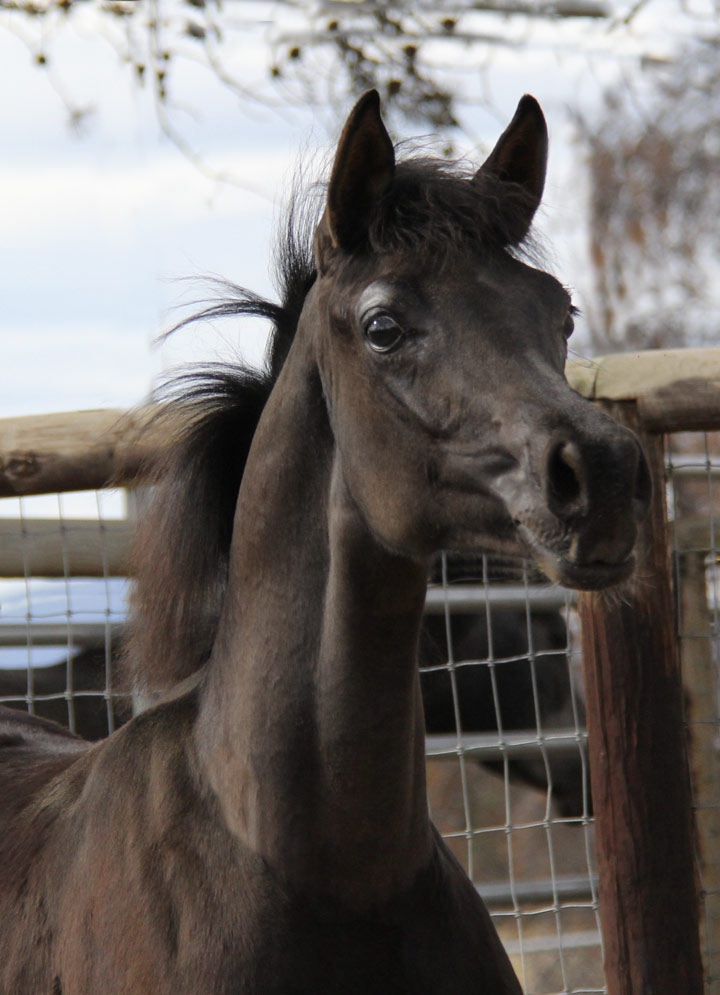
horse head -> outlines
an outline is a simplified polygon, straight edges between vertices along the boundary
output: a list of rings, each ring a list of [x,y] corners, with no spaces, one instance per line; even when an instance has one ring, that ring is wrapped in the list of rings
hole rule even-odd
[[[568,292],[554,277],[523,260],[521,249],[544,190],[548,131],[540,107],[531,96],[523,97],[511,122],[478,172],[461,177],[424,158],[398,162],[380,115],[378,95],[373,90],[361,99],[348,118],[337,150],[324,214],[314,238],[318,278],[307,300],[313,321],[319,369],[345,484],[373,534],[392,551],[422,558],[441,548],[530,553],[552,580],[580,589],[603,588],[631,575],[636,531],[649,503],[649,473],[637,438],[571,389],[563,373],[574,310]]]

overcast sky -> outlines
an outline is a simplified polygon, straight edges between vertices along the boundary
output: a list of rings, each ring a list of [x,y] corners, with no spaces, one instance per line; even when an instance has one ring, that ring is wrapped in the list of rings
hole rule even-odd
[[[207,179],[160,134],[149,94],[130,85],[127,71],[106,43],[64,33],[50,49],[56,78],[77,106],[97,105],[81,135],[74,134],[47,72],[36,67],[26,46],[3,29],[0,18],[0,123],[3,151],[0,157],[1,361],[0,416],[136,404],[146,395],[159,371],[188,360],[215,358],[244,343],[251,356],[260,355],[262,336],[257,328],[241,331],[229,321],[216,329],[188,330],[161,348],[153,348],[153,339],[173,321],[172,306],[203,293],[179,278],[207,274],[223,275],[262,293],[271,293],[268,270],[273,223],[302,149],[328,148],[329,109],[278,116],[241,107],[236,99],[201,73],[187,74],[178,84],[194,114],[175,119],[215,166],[230,169],[257,193]],[[551,168],[540,226],[554,237],[554,269],[564,282],[578,286],[586,280],[581,214],[584,191],[579,148],[571,143],[566,108],[571,104],[593,105],[602,82],[631,65],[618,48],[618,60],[556,57],[547,49],[545,30],[536,49],[500,52],[486,76],[494,101],[493,111],[479,111],[470,118],[471,129],[486,152],[511,116],[518,97],[527,90],[539,97],[551,128]],[[240,53],[248,75],[264,73],[267,55],[257,38]],[[667,49],[670,37],[658,26],[658,50]]]
[[[152,342],[174,322],[174,305],[202,295],[202,286],[185,283],[182,278],[212,274],[226,277],[264,294],[273,294],[268,274],[273,228],[298,161],[314,150],[328,150],[349,106],[273,115],[245,107],[204,73],[188,70],[177,82],[178,97],[192,112],[174,118],[177,126],[218,170],[231,170],[249,189],[208,180],[160,134],[150,94],[129,84],[128,71],[87,20],[79,33],[63,32],[49,49],[50,70],[38,69],[26,44],[6,30],[7,14],[0,12],[0,135],[0,416],[136,405],[144,399],[159,373],[183,362],[227,357],[241,346],[249,358],[259,359],[265,337],[261,327],[228,322],[216,327],[187,329],[159,349]],[[660,3],[675,5],[674,0],[652,0],[650,22],[642,19],[622,47],[593,26],[595,56],[566,50],[560,59],[553,51],[553,25],[534,31],[530,48],[495,52],[489,71],[463,73],[463,85],[491,96],[491,108],[468,114],[467,125],[475,142],[458,140],[462,151],[479,162],[507,123],[522,92],[533,92],[545,110],[551,131],[550,169],[539,227],[552,238],[554,271],[579,297],[587,286],[586,241],[582,219],[585,191],[580,148],[572,142],[567,106],[593,107],[603,84],[634,68],[650,33],[654,54],[668,54],[679,32],[677,19],[659,19]],[[23,619],[31,609],[31,587],[40,614],[64,618],[71,589],[60,581],[0,582],[1,617]],[[0,500],[0,515],[58,515],[58,501],[65,517],[94,517],[100,499],[104,516],[123,514],[121,498],[105,491],[97,500],[94,494]],[[237,58],[249,80],[266,78],[268,56],[261,32],[238,49]],[[72,584],[74,618],[98,609],[98,584]],[[56,89],[59,84],[74,106],[95,108],[79,136],[68,127],[66,111]],[[122,611],[123,584],[115,583],[99,610]],[[34,648],[34,663],[50,662],[63,652]],[[0,665],[14,665],[12,651],[0,653]]]

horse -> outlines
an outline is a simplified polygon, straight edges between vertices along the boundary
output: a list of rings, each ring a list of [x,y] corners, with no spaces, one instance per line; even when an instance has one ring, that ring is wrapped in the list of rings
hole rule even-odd
[[[562,373],[573,316],[568,291],[522,252],[544,187],[548,139],[544,115],[534,98],[525,96],[483,166],[472,172],[425,155],[397,157],[373,90],[356,103],[342,130],[314,235],[300,212],[284,245],[282,304],[270,304],[248,293],[216,306],[226,312],[267,314],[276,324],[267,375],[218,369],[183,388],[187,421],[138,548],[137,595],[127,661],[134,680],[172,689],[104,741],[92,745],[43,720],[7,709],[0,730],[0,989],[9,995],[147,995],[269,995],[398,993],[516,995],[522,990],[481,898],[430,824],[425,787],[424,732],[417,657],[429,559],[440,549],[530,554],[553,581],[592,591],[628,581],[638,523],[648,506],[649,474],[637,438],[571,390]],[[244,430],[244,404],[264,407],[253,435]]]
[[[426,732],[437,735],[455,734],[459,728],[466,733],[495,733],[534,730],[540,726],[544,732],[585,722],[583,690],[574,685],[567,658],[568,632],[560,611],[545,609],[527,614],[515,608],[492,611],[492,656],[498,663],[492,676],[487,662],[490,658],[490,628],[485,613],[453,615],[448,623],[443,615],[426,614],[422,624],[419,656],[421,689]],[[105,698],[106,647],[89,645],[72,658],[73,730],[85,740],[97,741],[125,723],[133,713],[130,695],[122,692],[122,635],[115,636],[110,662],[113,696],[109,703]],[[588,792],[586,765],[579,749],[568,756],[511,756],[507,761],[507,774],[511,780],[549,794],[560,817],[574,819],[593,812]],[[33,677],[34,714],[68,725],[67,662],[35,669]],[[14,698],[10,706],[27,710],[27,669],[0,670],[0,700]],[[470,754],[471,758],[494,772],[504,775],[505,763],[483,759],[483,754]],[[454,675],[458,707],[456,716],[451,674],[446,662],[466,662]]]

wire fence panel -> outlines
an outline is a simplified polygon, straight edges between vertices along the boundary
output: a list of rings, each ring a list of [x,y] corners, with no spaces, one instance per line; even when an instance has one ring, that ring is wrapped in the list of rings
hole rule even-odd
[[[420,661],[428,729],[427,748],[430,804],[436,824],[484,896],[527,995],[606,993],[598,912],[597,880],[577,614],[573,594],[546,584],[528,562],[477,556],[469,560],[445,555],[437,562],[428,592]],[[0,701],[53,718],[93,739],[108,734],[132,712],[117,677],[128,586],[124,573],[132,522],[124,492],[99,491],[0,500]],[[697,829],[697,867],[701,887],[703,951],[707,992],[720,995],[720,758],[720,433],[692,432],[668,437],[667,454],[670,531]]]
[[[668,459],[669,503],[671,514],[670,542],[673,555],[677,601],[677,620],[685,689],[685,705],[697,836],[697,862],[701,902],[701,938],[707,993],[720,994],[720,432],[708,433],[684,433],[669,437],[667,449]]]
[[[421,657],[428,732],[428,774],[430,801],[435,822],[485,898],[526,992],[604,992],[593,851],[593,822],[589,788],[582,688],[576,645],[577,624],[572,593],[545,584],[530,563],[483,557],[471,562],[444,556],[428,595],[425,635],[441,647],[441,660],[426,651]],[[444,681],[445,711],[438,709],[438,679]]]
[[[0,533],[3,539],[3,578],[0,582],[0,702],[55,720],[95,739],[106,735],[116,727],[115,706],[120,696],[115,687],[114,653],[125,614],[127,580],[112,575],[110,559],[117,554],[117,526],[122,525],[125,536],[125,500],[119,492],[97,491],[2,499],[0,503]]]

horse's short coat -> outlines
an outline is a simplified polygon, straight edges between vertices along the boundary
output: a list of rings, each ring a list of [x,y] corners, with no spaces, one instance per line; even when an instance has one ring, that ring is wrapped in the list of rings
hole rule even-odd
[[[87,746],[54,726],[5,711],[0,784],[0,989],[4,995],[368,994],[515,995],[521,990],[481,900],[429,824],[424,780],[424,733],[416,655],[429,557],[441,548],[532,553],[552,578],[577,587],[600,588],[630,575],[637,519],[647,503],[647,471],[636,439],[571,391],[562,374],[571,312],[568,294],[553,278],[521,261],[515,249],[526,236],[544,184],[547,132],[539,106],[526,96],[487,161],[473,177],[426,160],[397,164],[373,92],[355,106],[340,140],[311,259],[289,246],[284,306],[271,306],[245,294],[235,310],[268,313],[278,326],[269,378],[219,372],[190,396],[193,419],[160,488],[158,510],[142,541],[131,668],[149,685],[175,684],[172,694],[97,745]],[[242,425],[245,404],[264,409],[254,433]]]
[[[524,608],[494,611],[491,626],[485,614],[455,615],[450,620],[450,641],[444,615],[424,614],[419,659],[426,732],[438,735],[455,734],[458,722],[465,733],[528,731],[540,725],[545,733],[575,725],[584,721],[584,699],[581,687],[575,684],[567,656],[568,632],[561,612],[554,610],[533,611],[528,619]],[[105,646],[88,646],[72,658],[73,717],[75,730],[82,738],[93,741],[108,737],[110,716],[116,729],[131,717],[129,694],[121,695],[123,638],[114,634],[110,666],[110,685],[114,691],[111,710],[101,693],[108,683]],[[486,760],[481,752],[471,758],[513,781],[534,787],[546,797],[549,791],[554,808],[565,818],[578,819],[591,812],[587,781],[587,762],[580,747],[571,754],[510,755],[504,762]],[[66,661],[33,671],[34,713],[67,725],[68,705],[65,695],[68,679]],[[13,697],[12,707],[27,710],[28,668],[0,669],[0,700]],[[472,661],[472,665],[450,670],[446,665],[452,648],[453,661]],[[503,663],[492,668],[481,662],[490,658]]]

